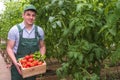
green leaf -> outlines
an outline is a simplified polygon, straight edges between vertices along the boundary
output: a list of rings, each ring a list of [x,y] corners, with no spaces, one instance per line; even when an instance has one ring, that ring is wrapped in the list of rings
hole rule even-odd
[[[63,27],[62,26],[60,21],[56,21],[56,23],[59,27]]]
[[[50,16],[49,18],[49,22],[53,23],[52,22],[56,19],[55,18],[54,16]]]

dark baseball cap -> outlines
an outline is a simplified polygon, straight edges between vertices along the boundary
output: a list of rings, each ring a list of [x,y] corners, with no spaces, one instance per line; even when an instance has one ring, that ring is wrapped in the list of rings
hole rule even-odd
[[[28,10],[32,10],[36,12],[37,12],[36,7],[34,5],[30,4],[29,5],[25,5],[24,10],[24,12]]]

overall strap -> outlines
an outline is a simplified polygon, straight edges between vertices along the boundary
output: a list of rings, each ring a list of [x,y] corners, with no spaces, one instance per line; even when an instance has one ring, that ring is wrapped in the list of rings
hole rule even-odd
[[[38,26],[35,25],[35,38],[41,38],[39,33],[38,32]]]
[[[23,30],[21,29],[19,24],[17,24],[17,29],[18,27],[19,32]]]
[[[20,26],[21,25],[17,24],[17,27],[19,31],[19,34],[20,42],[22,37],[23,31]]]

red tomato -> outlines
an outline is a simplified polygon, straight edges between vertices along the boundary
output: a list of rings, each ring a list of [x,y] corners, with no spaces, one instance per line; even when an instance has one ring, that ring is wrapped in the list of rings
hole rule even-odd
[[[29,68],[30,67],[26,65],[25,68]]]
[[[31,57],[29,58],[33,58],[33,54],[28,55]]]
[[[23,68],[27,68],[29,67],[25,64],[23,64],[22,66]]]
[[[28,60],[29,62],[33,62],[35,60],[33,58],[29,58]]]
[[[31,62],[27,62],[26,65],[30,67],[31,66]]]
[[[25,59],[21,59],[20,62],[22,64],[26,64],[27,60]]]
[[[33,67],[35,65],[32,63],[30,63],[30,67]]]
[[[26,59],[28,60],[30,57],[29,55],[26,55],[25,58]]]
[[[40,61],[39,60],[38,65],[42,65],[43,63],[44,62]]]
[[[38,61],[36,60],[33,61],[34,66],[37,66],[38,65]]]

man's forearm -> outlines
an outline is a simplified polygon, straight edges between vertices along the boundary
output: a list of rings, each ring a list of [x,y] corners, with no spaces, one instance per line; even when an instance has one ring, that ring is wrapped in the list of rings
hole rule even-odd
[[[44,55],[46,52],[46,47],[44,41],[41,40],[39,46],[41,55]]]
[[[43,56],[46,52],[46,47],[44,46],[43,45],[40,49],[41,56],[42,54]]]
[[[17,61],[13,51],[11,48],[7,48],[7,52],[11,59],[16,68],[20,75],[22,74],[21,69],[20,71],[20,66],[21,66]]]
[[[15,57],[14,53],[12,49],[7,48],[7,52],[13,63],[14,64],[18,63],[17,62],[16,58]]]

